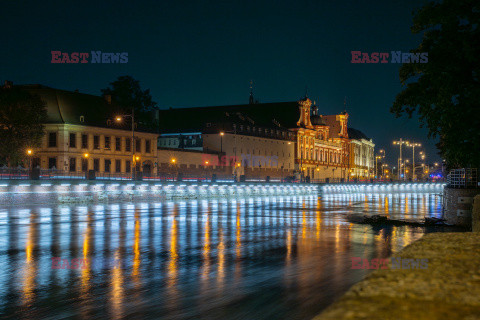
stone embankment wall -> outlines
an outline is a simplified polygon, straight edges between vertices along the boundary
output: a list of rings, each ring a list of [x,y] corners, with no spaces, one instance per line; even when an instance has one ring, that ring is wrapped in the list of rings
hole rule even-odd
[[[472,220],[473,200],[476,195],[480,193],[480,189],[459,189],[446,187],[444,190],[444,218],[447,224],[458,226],[466,227],[468,228],[472,226]]]

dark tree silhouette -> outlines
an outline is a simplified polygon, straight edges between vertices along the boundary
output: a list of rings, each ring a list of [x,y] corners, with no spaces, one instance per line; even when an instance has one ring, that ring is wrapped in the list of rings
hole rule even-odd
[[[390,110],[398,117],[406,113],[409,117],[417,113],[420,118],[421,124],[426,126],[429,130],[429,137],[439,137],[438,147],[442,157],[446,160],[449,167],[475,167],[480,168],[480,58],[480,2],[472,0],[445,0],[441,2],[430,2],[415,13],[411,30],[415,34],[424,32],[423,40],[419,47],[411,51],[412,53],[428,52],[428,63],[415,63],[403,64],[400,70],[400,79],[404,88],[397,96]]]
[[[36,147],[41,144],[41,140],[45,133],[43,124],[47,121],[47,112],[45,104],[39,97],[14,86],[0,87],[0,161],[11,166],[17,165],[21,160],[25,158],[27,149]]]
[[[135,110],[135,115],[136,121],[143,127],[152,129],[158,126],[153,116],[157,103],[153,101],[152,97],[150,93],[150,89],[142,90],[139,81],[130,76],[121,76],[115,81],[111,82],[107,88],[101,89],[102,95],[110,95],[112,100],[112,105],[115,112],[130,113],[132,108]]]

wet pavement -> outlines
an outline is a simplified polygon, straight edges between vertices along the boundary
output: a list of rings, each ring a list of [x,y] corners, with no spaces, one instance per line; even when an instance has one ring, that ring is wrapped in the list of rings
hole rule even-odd
[[[347,214],[382,214],[395,218],[421,221],[425,217],[441,217],[441,197],[432,193],[398,194],[332,194],[321,197],[304,196],[232,199],[99,204],[87,205],[36,206],[20,205],[0,208],[0,313],[2,317],[19,319],[80,317],[86,319],[124,318],[171,319],[311,319],[368,274],[371,270],[351,270],[351,257],[386,258],[427,233],[444,229],[406,226],[375,227],[350,223],[346,219]]]

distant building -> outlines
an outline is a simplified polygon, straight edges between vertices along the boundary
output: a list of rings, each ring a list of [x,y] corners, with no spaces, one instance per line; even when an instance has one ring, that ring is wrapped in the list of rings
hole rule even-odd
[[[138,127],[135,132],[135,158],[132,152],[132,136],[130,119],[125,119],[126,124],[120,125],[114,123],[115,114],[111,113],[110,98],[50,88],[42,85],[22,85],[21,88],[39,96],[47,105],[48,119],[45,125],[46,132],[40,148],[34,150],[32,161],[32,166],[44,169],[56,169],[68,172],[79,173],[91,170],[101,173],[131,173],[132,163],[138,171],[143,171],[147,175],[156,173],[157,143],[158,134]]]
[[[225,161],[219,160],[214,162],[222,166],[230,166],[233,173],[260,176],[281,176],[297,174],[312,179],[339,178],[348,179],[349,142],[347,128],[348,113],[322,117],[318,112],[318,107],[312,106],[311,99],[305,98],[299,101],[275,103],[253,103],[242,105],[168,109],[159,111],[160,129],[159,146],[184,149],[191,148],[184,141],[183,145],[179,140],[192,136],[197,144],[201,141],[203,151],[213,151],[222,153]]]
[[[374,149],[375,145],[371,139],[367,137],[364,133],[356,129],[348,128],[348,132],[350,139],[350,151],[351,155],[350,160],[350,178],[361,179],[369,179],[373,178],[374,174]]]

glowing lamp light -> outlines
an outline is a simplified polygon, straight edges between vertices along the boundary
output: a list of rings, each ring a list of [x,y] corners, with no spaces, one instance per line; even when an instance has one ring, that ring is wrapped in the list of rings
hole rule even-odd
[[[223,130],[221,133],[220,131],[220,135],[223,136],[224,134]]]
[[[89,156],[88,152],[87,154],[86,152],[83,156],[85,157],[83,158],[88,158]]]
[[[209,163],[209,161],[205,161],[205,165],[208,165]],[[174,160],[173,158],[172,160]]]
[[[139,161],[140,159],[139,155],[138,157],[137,155],[135,158],[136,161]]]
[[[33,150],[29,149],[28,149],[26,153],[28,154],[26,155],[32,155],[33,154]]]
[[[118,116],[117,118],[116,116],[116,121],[118,121],[118,122],[122,121],[122,118]]]
[[[176,159],[174,158],[172,158],[171,161],[171,163],[174,163],[172,164],[176,163]]]

